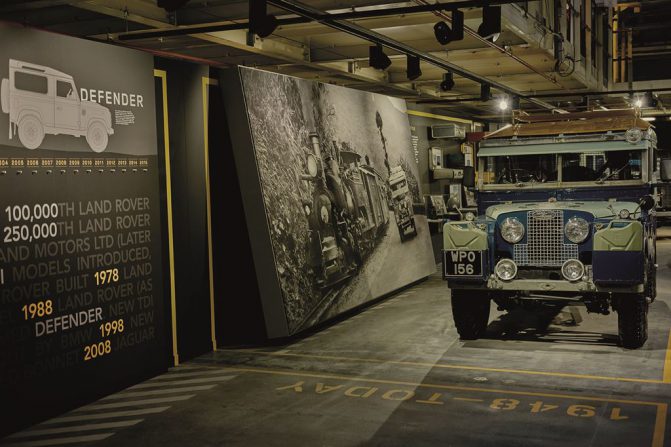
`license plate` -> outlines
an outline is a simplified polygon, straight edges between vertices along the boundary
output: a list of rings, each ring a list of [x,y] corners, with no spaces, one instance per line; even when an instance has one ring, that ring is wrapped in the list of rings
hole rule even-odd
[[[444,277],[457,277],[461,278],[466,277],[482,277],[482,251],[453,250],[443,250],[443,259]]]

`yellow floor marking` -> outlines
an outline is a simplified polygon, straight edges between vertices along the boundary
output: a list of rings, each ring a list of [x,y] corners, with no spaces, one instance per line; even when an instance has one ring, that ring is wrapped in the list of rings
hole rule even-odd
[[[370,363],[380,363],[410,366],[416,366],[436,368],[494,372],[531,375],[597,380],[625,382],[645,383],[656,384],[671,383],[663,380],[634,378],[628,378],[605,376],[587,375],[570,373],[539,371],[521,370],[513,369],[484,367],[461,365],[455,365],[443,363],[431,363],[380,359],[366,358],[362,358],[296,353],[286,354],[278,352],[256,351],[257,354],[272,356],[285,356],[328,360],[351,361]],[[218,350],[218,352],[245,352],[245,350],[239,350],[232,349],[228,350]]]
[[[481,399],[463,398],[458,397],[454,397],[453,400],[465,401],[474,402],[482,402],[485,400]]]
[[[239,372],[243,372],[296,377],[306,377],[322,379],[341,380],[407,386],[419,388],[424,388],[479,392],[497,394],[555,398],[573,400],[626,404],[657,407],[653,435],[652,447],[663,447],[668,404],[656,402],[606,398],[591,396],[519,391],[470,387],[437,384],[417,383],[402,381],[378,379],[363,377],[336,375],[298,371],[270,370],[271,369],[228,367],[224,365],[223,369]]]
[[[658,404],[653,438],[652,447],[664,447],[664,442],[665,428],[667,416],[668,404]]]
[[[665,357],[664,367],[663,380],[664,383],[671,383],[671,329],[670,331],[667,346]]]
[[[245,372],[294,377],[307,377],[312,378],[375,383],[393,385],[398,385],[411,387],[476,392],[495,394],[529,396],[584,401],[615,403],[657,407],[659,411],[663,405],[665,409],[667,404],[659,402],[612,398],[584,395],[578,395],[524,391],[497,389],[438,384],[421,383],[353,376],[329,374],[317,372],[303,371],[276,370],[261,368],[255,368],[231,366],[221,366],[222,369],[230,370],[236,372]]]

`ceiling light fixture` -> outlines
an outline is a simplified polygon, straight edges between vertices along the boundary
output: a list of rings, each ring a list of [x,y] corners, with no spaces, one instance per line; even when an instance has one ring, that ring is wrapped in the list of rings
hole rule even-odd
[[[391,65],[391,61],[389,57],[385,54],[381,45],[369,46],[369,65],[374,68],[380,70],[385,70]]]
[[[434,25],[434,34],[436,39],[441,45],[445,45],[451,42],[456,41],[463,40],[464,36],[464,12],[455,9],[452,14],[452,28],[443,21],[439,22]]]
[[[422,75],[420,64],[420,58],[416,56],[407,55],[407,67],[406,71],[408,80],[414,81]]]
[[[278,25],[278,19],[273,15],[267,15],[267,4],[266,0],[249,0],[249,32],[263,38],[270,36],[276,29]]]
[[[485,101],[489,101],[491,98],[491,88],[489,84],[481,84],[480,100]]]
[[[493,42],[497,40],[500,36],[501,30],[501,7],[493,7],[487,6],[482,9],[483,20],[478,29],[478,34],[485,39],[489,39]]]
[[[451,72],[447,72],[443,74],[443,79],[441,83],[440,84],[440,89],[443,91],[449,91],[454,87],[455,83],[453,77],[453,73]]]
[[[190,0],[157,0],[157,6],[162,8],[169,12],[173,12],[182,7],[186,5]]]
[[[500,111],[504,111],[508,109],[509,105],[508,100],[506,97],[502,97],[499,101],[498,103],[498,107]]]

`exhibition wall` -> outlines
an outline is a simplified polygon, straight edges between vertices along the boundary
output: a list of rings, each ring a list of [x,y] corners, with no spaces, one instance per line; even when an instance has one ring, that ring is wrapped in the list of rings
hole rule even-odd
[[[268,336],[274,338],[297,333],[430,275],[435,270],[426,217],[412,213],[413,203],[422,203],[416,156],[413,148],[405,101],[394,98],[240,67],[223,74],[220,81],[238,173],[247,173],[240,180],[257,275],[263,279],[259,284]],[[242,106],[247,114],[239,113]]]
[[[0,435],[146,378],[166,368],[169,360],[165,321],[168,317],[164,289],[160,187],[159,180],[161,165],[157,155],[154,66],[150,55],[118,47],[2,24],[0,30],[0,74],[2,80],[0,124],[0,218],[2,233],[0,245],[0,396],[11,408],[0,427]]]
[[[115,392],[220,346],[256,344],[298,333],[409,285],[435,272],[426,217],[414,212],[423,200],[418,155],[404,100],[247,69],[225,71],[114,46],[8,25],[0,27],[0,162],[0,230],[0,400],[17,403],[0,428],[0,436]]]

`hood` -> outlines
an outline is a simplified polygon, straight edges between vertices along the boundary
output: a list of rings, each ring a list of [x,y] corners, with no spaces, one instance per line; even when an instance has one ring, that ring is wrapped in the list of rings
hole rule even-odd
[[[81,107],[88,112],[94,113],[97,115],[111,115],[111,114],[108,108],[95,102],[91,101],[81,101]]]
[[[554,202],[511,203],[494,205],[487,208],[486,213],[487,218],[496,219],[502,214],[507,213],[533,210],[540,209],[550,209],[573,210],[591,213],[596,218],[609,218],[616,217],[620,210],[625,209],[632,213],[637,209],[639,205],[633,202],[605,201],[558,201]]]

